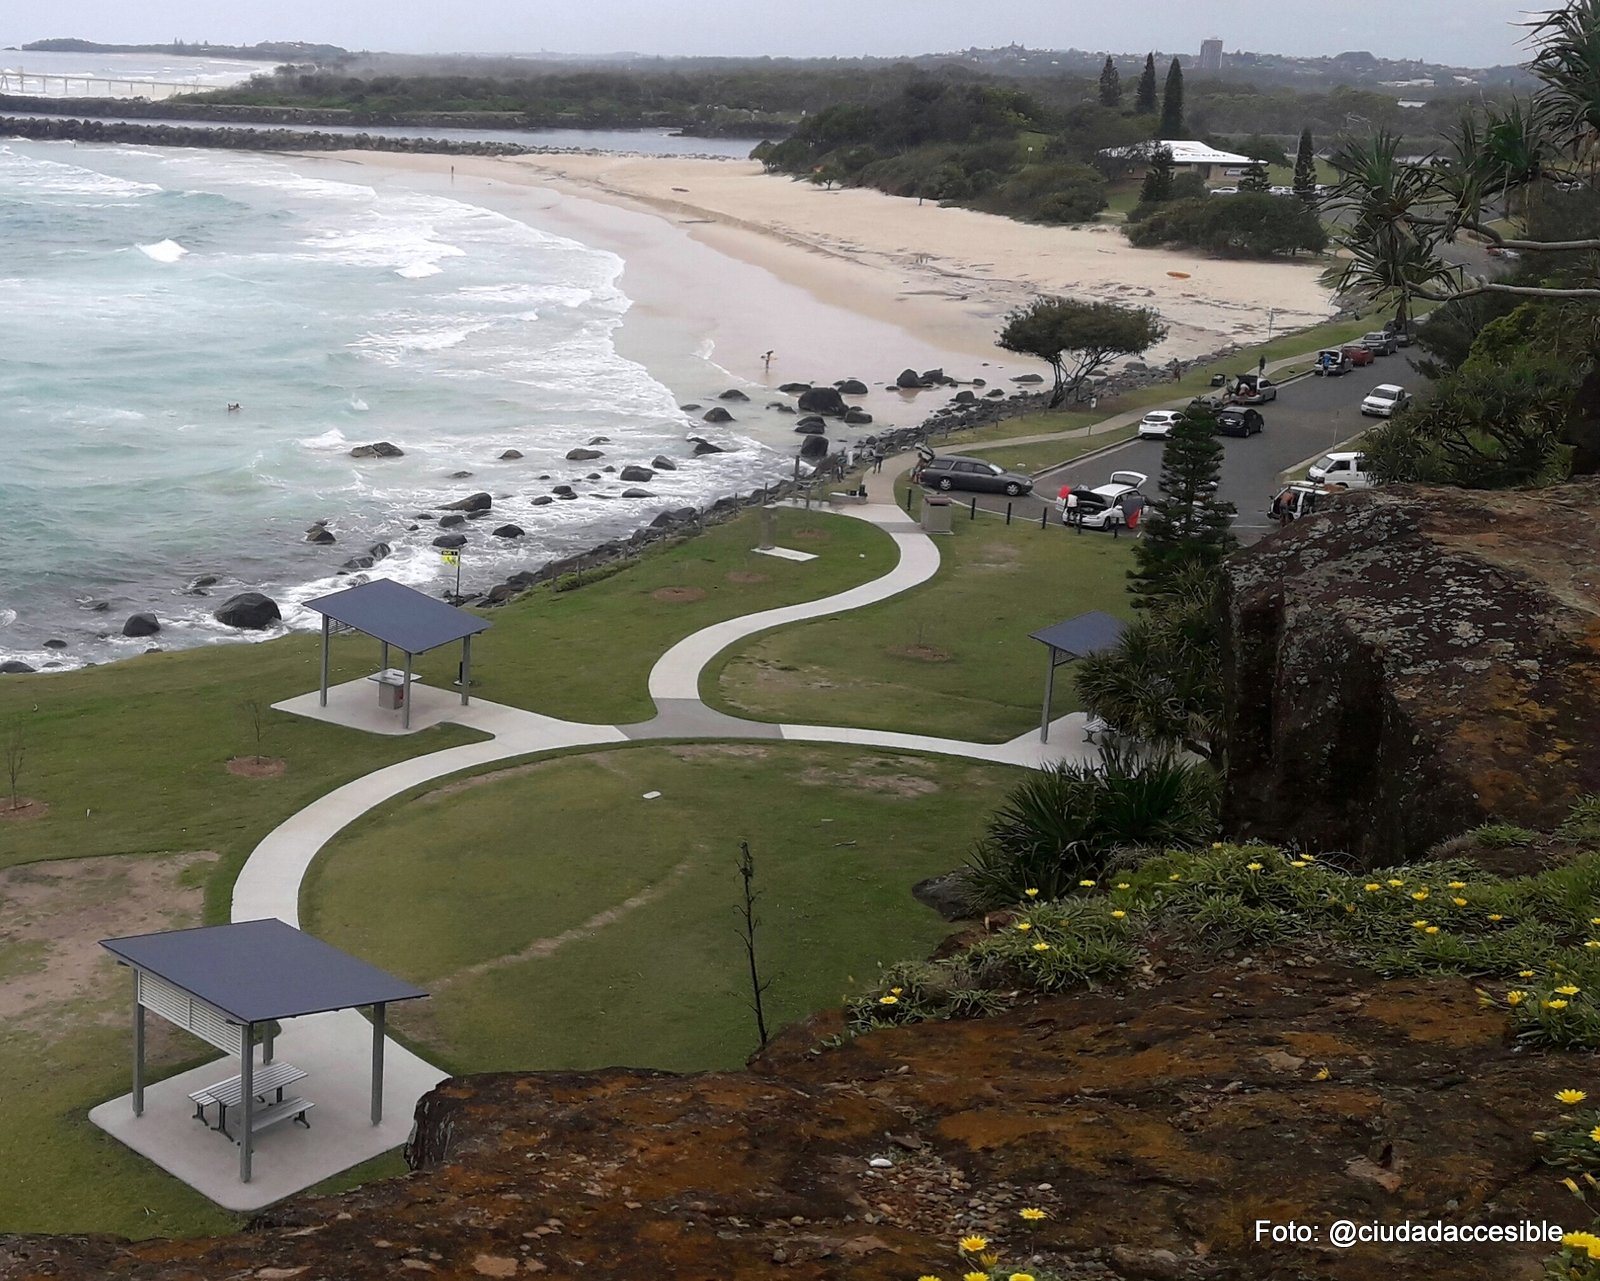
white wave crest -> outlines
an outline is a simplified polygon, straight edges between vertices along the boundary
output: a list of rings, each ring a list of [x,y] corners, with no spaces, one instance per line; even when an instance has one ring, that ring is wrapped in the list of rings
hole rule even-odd
[[[442,273],[443,268],[432,262],[419,261],[406,266],[395,269],[394,274],[407,279],[423,279]]]
[[[140,244],[136,247],[153,261],[165,263],[175,263],[189,252],[185,247],[170,239],[163,240],[151,245]]]

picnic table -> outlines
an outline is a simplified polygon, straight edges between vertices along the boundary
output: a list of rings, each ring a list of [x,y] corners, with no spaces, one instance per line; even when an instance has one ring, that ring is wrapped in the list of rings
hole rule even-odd
[[[259,1066],[253,1073],[252,1087],[255,1098],[269,1104],[252,1117],[252,1131],[259,1130],[291,1117],[304,1121],[304,1115],[314,1104],[298,1098],[284,1099],[284,1088],[308,1076],[305,1071],[286,1061]],[[204,1108],[212,1103],[218,1106],[218,1122],[213,1128],[226,1134],[227,1109],[243,1103],[242,1076],[236,1075],[228,1079],[212,1084],[190,1094],[191,1101],[195,1103],[195,1118],[206,1121]],[[267,1096],[274,1093],[276,1097],[269,1102]]]

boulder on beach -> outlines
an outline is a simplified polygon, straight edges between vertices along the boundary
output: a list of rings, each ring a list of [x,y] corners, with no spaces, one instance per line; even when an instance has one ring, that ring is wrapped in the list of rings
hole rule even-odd
[[[574,492],[568,491],[570,492],[559,493],[558,498],[562,500],[574,500],[578,498],[578,495]]]
[[[28,664],[19,660],[9,660],[0,664],[0,674],[27,674],[34,673],[35,669]]]
[[[146,612],[139,612],[130,616],[125,622],[122,629],[122,635],[126,637],[141,637],[156,634],[161,630],[160,623],[154,614]]]
[[[723,447],[714,444],[698,436],[691,436],[687,438],[693,445],[693,455],[696,457],[727,452]]]
[[[663,455],[659,454],[652,460],[651,467],[659,471],[673,471],[677,469],[677,464],[672,460]]]
[[[843,416],[847,408],[839,390],[832,387],[814,387],[801,394],[798,401],[798,408],[803,413],[830,416]]]
[[[600,480],[602,477],[602,473],[596,472],[591,472],[586,475],[586,479],[593,481]]]
[[[923,378],[914,370],[907,368],[898,375],[894,384],[901,389],[920,389],[924,384]]]
[[[748,401],[750,397],[740,390],[735,388],[731,388],[719,393],[717,398],[726,401]]]
[[[498,456],[500,460],[518,460],[524,457],[521,451],[512,448],[505,450]]]
[[[844,420],[847,424],[862,425],[872,423],[873,419],[871,414],[857,407],[851,407],[847,412]]]
[[[459,513],[452,513],[439,518],[438,522],[441,528],[450,528],[464,524],[466,520],[466,515]]]
[[[52,638],[44,641],[43,644],[45,648],[55,650],[62,650],[68,648],[68,644],[65,640],[58,638]]]
[[[812,416],[801,420],[794,428],[794,432],[805,435],[817,435],[826,434],[827,428],[826,423],[819,417]]]
[[[514,524],[507,524],[496,528],[492,532],[493,536],[510,539],[517,538],[525,536],[525,531],[520,527]]]
[[[558,496],[566,496],[571,495],[575,492],[572,485],[568,484],[559,484],[553,487],[553,493]]]
[[[467,535],[462,533],[447,533],[438,536],[433,540],[432,545],[442,549],[457,549],[464,546],[468,541]]]
[[[713,407],[702,415],[702,420],[709,423],[725,423],[734,421],[733,415],[723,407]]]
[[[326,526],[318,524],[311,527],[306,531],[305,541],[315,545],[330,545],[336,543],[336,537]]]
[[[922,381],[927,384],[939,384],[948,380],[942,367],[931,370],[923,371],[921,375]]]
[[[216,620],[228,626],[250,630],[259,630],[267,628],[282,619],[278,604],[271,598],[259,592],[244,592],[229,598],[214,614]]]
[[[369,546],[366,553],[376,561],[381,560],[388,556],[392,553],[392,547],[388,542],[379,541]]]
[[[612,443],[611,438],[601,435],[590,439],[587,443],[588,446],[593,446]]]
[[[842,395],[866,395],[869,389],[865,383],[858,379],[851,378],[843,380],[835,384]]]
[[[599,450],[585,447],[578,447],[569,451],[565,456],[567,461],[587,461],[603,457],[603,452]]]
[[[466,470],[459,470],[449,474],[449,479],[456,479],[456,480],[469,478],[474,474],[470,471]]]
[[[827,455],[829,447],[829,441],[825,436],[817,435],[808,435],[802,440],[799,451],[799,456],[804,459],[819,459]]]
[[[354,458],[398,458],[404,456],[404,451],[390,442],[381,441],[370,444],[357,446],[350,450],[350,456]]]
[[[651,469],[636,465],[628,465],[623,467],[619,475],[619,479],[626,482],[647,482],[653,479],[654,473]]]
[[[976,394],[972,390],[964,389],[956,393],[953,402],[963,404],[976,402],[977,398]]]
[[[492,505],[492,497],[488,493],[479,492],[457,501],[440,505],[440,509],[444,511],[475,512],[488,511]]]
[[[627,499],[651,498],[656,495],[642,488],[633,487],[626,490],[622,493],[621,497]]]
[[[531,499],[531,505],[538,506],[550,505],[555,501],[554,498],[548,495],[540,495]]]
[[[784,393],[794,395],[798,395],[811,390],[812,384],[801,382],[788,382],[779,386],[778,390]]]
[[[1044,380],[1042,375],[1035,373],[1030,373],[1013,377],[1011,381],[1020,384],[1033,384],[1042,383]]]
[[[680,406],[681,411],[687,413],[696,413],[701,411],[703,406],[697,403],[691,402]]]

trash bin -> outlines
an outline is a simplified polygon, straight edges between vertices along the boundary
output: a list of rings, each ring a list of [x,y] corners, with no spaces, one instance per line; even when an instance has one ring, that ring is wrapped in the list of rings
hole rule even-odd
[[[945,496],[929,494],[923,499],[920,521],[923,531],[932,534],[949,534],[953,532],[953,508],[951,499]]]
[[[386,671],[373,678],[377,682],[379,706],[385,710],[398,710],[403,708],[405,699],[405,686],[403,674],[390,671]]]
[[[1212,374],[1209,385],[1213,387],[1222,387],[1226,385],[1227,379],[1227,375],[1222,373]]]

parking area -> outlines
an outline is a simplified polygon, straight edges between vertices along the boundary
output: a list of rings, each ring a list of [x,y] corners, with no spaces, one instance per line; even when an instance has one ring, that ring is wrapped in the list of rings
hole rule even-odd
[[[1220,437],[1224,450],[1219,496],[1238,508],[1234,528],[1241,541],[1252,542],[1274,527],[1267,510],[1278,487],[1280,475],[1337,446],[1380,421],[1360,415],[1360,402],[1377,384],[1395,381],[1415,393],[1424,381],[1408,362],[1409,348],[1396,353],[1337,377],[1304,376],[1281,385],[1277,399],[1259,407],[1265,424],[1261,433],[1242,438]],[[1002,514],[1010,504],[1014,519],[1038,520],[1047,504],[1053,512],[1056,495],[1064,484],[1103,486],[1112,471],[1136,471],[1150,477],[1143,491],[1151,498],[1157,496],[1164,440],[1133,440],[1036,477],[1034,495],[1012,499],[996,494],[976,494],[979,508]],[[965,505],[974,495],[957,492],[951,498]]]

